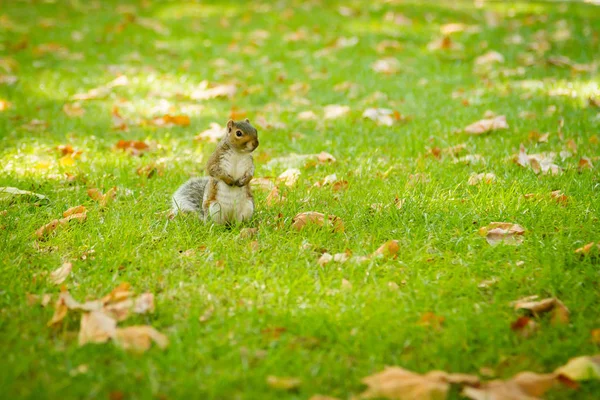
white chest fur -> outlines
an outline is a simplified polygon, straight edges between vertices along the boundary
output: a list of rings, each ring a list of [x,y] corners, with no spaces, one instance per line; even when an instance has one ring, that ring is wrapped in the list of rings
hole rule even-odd
[[[224,170],[235,180],[241,178],[245,173],[249,171],[252,165],[252,157],[248,154],[241,154],[234,151],[228,151],[224,156],[221,162]]]

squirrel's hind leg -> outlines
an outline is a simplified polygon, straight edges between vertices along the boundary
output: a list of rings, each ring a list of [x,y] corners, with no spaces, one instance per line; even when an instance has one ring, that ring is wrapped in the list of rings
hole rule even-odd
[[[208,178],[192,178],[178,188],[172,198],[172,208],[173,214],[177,214],[179,212],[198,212],[202,213],[202,203],[206,186],[208,182]]]

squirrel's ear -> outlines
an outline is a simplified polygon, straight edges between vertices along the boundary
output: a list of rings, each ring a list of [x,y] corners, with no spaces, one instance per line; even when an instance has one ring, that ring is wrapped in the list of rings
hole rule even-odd
[[[250,121],[247,117],[245,120],[246,123],[250,123]]]
[[[231,118],[227,123],[227,127],[228,131],[232,131],[231,130],[234,124],[234,122]]]

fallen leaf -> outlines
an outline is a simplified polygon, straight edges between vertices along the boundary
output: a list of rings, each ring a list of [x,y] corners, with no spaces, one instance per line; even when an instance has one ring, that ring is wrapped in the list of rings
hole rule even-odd
[[[522,243],[525,230],[521,225],[504,222],[492,222],[487,226],[479,229],[479,234],[486,237],[488,243],[493,246],[499,243],[503,243],[511,245],[518,245]]]
[[[556,190],[551,192],[551,196],[558,204],[567,205],[569,201],[569,197],[564,194],[563,194],[561,190]]]
[[[127,152],[132,155],[140,155],[144,152],[149,150],[150,146],[143,141],[119,140],[115,147],[117,149],[123,150]]]
[[[74,102],[76,103],[67,103],[63,105],[63,111],[67,116],[72,117],[80,117],[84,115],[85,113],[85,108],[84,110],[79,102]]]
[[[587,169],[593,169],[593,164],[590,158],[586,157],[581,157],[578,163],[578,167],[580,170]]]
[[[376,122],[377,124],[387,126],[391,126],[394,124],[395,120],[393,116],[394,112],[393,110],[385,108],[368,108],[362,113],[363,118],[367,118],[372,120]]]
[[[525,338],[531,337],[538,329],[538,324],[534,320],[530,318],[525,316],[521,316],[515,321],[511,325],[511,329],[520,335]]]
[[[375,72],[384,74],[389,75],[395,74],[395,73],[399,72],[401,66],[399,61],[395,58],[389,57],[390,58],[385,58],[377,60],[372,64],[372,68]]]
[[[496,178],[495,174],[491,173],[482,173],[478,174],[475,174],[471,175],[468,181],[468,184],[473,186],[478,184],[482,182],[488,184],[493,183],[496,179]]]
[[[388,258],[396,258],[400,248],[398,240],[389,240],[383,244],[374,252],[373,256],[382,256]]]
[[[593,356],[582,356],[571,359],[564,365],[555,370],[555,373],[574,381],[591,380],[600,380],[600,355],[595,355]]]
[[[431,328],[435,330],[441,330],[443,324],[446,318],[442,316],[438,316],[432,312],[424,312],[421,317],[417,323],[417,325]]]
[[[495,51],[491,50],[475,59],[475,65],[478,66],[483,66],[490,65],[496,63],[504,63],[504,56],[501,54]]]
[[[88,189],[87,193],[89,197],[98,202],[101,207],[104,207],[114,200],[115,196],[116,196],[117,188],[113,187],[106,192],[106,194],[102,194],[97,188]]]
[[[330,214],[327,219],[327,224],[325,221],[325,214],[317,212],[310,211],[297,214],[292,221],[292,227],[299,231],[307,226],[314,225],[318,226],[333,225],[333,232],[344,232],[344,227],[343,223],[341,219]]]
[[[331,254],[327,253],[323,253],[317,262],[318,264],[319,265],[323,267],[324,266],[333,260],[333,256]]]
[[[272,375],[268,376],[266,381],[268,385],[272,388],[280,390],[292,390],[297,388],[301,385],[301,381],[299,378],[289,377],[280,377]]]
[[[313,120],[317,120],[318,118],[316,114],[312,111],[304,111],[297,114],[297,119],[305,121]]]
[[[112,125],[113,129],[116,130],[125,131],[125,132],[129,130],[127,123],[127,122],[121,115],[117,106],[113,106],[111,113]]]
[[[234,84],[217,85],[210,87],[209,86],[208,82],[205,81],[200,84],[198,88],[191,92],[190,98],[194,100],[205,100],[222,97],[233,98],[238,90]]]
[[[459,51],[463,50],[464,46],[460,43],[454,41],[448,36],[446,35],[439,38],[433,40],[427,44],[427,49],[430,51]]]
[[[210,143],[217,143],[225,134],[225,128],[218,123],[214,122],[211,122],[208,129],[200,133],[194,137],[194,140],[201,141],[206,141]]]
[[[591,242],[575,250],[575,253],[583,254],[584,255],[588,255],[591,251],[593,248],[595,244],[595,242]],[[597,247],[600,248],[600,242]]]
[[[266,199],[266,202],[269,207],[271,207],[284,201],[286,199],[279,192],[278,188],[274,187],[268,195]]]
[[[523,372],[506,381],[496,380],[483,383],[478,387],[465,387],[461,394],[466,397],[473,400],[536,400],[560,381],[557,378],[556,374],[538,374],[531,372]]]
[[[478,384],[479,380],[476,376],[460,374],[451,374],[441,371],[432,371],[426,374],[422,375],[409,371],[399,367],[386,367],[384,371],[367,377],[362,379],[362,382],[368,386],[368,389],[362,393],[361,397],[366,398],[380,398],[400,400],[441,400],[446,399],[451,384],[466,385],[464,384],[474,385]]]
[[[350,110],[350,108],[351,107],[334,104],[330,105],[328,105],[324,107],[324,117],[326,120],[333,119],[337,119],[342,117],[347,114]]]
[[[323,151],[317,155],[317,159],[320,163],[324,163],[335,162],[336,160],[336,158],[332,155],[326,152]]]
[[[502,115],[493,118],[483,119],[476,122],[464,128],[464,131],[467,133],[477,135],[492,131],[503,129],[508,129],[509,127],[506,121],[506,117]]]
[[[190,126],[190,120],[189,116],[183,115],[170,115],[168,114],[163,116],[152,119],[151,122],[154,126],[166,127],[177,126]]]
[[[512,303],[516,311],[517,309],[526,310],[536,316],[548,312],[552,312],[552,324],[567,324],[569,321],[569,317],[570,313],[567,307],[559,300],[555,298],[548,298],[541,300],[537,300],[537,296],[532,296],[518,300]]]
[[[145,325],[146,326],[131,326],[124,328],[117,328],[114,336],[114,340],[116,344],[126,350],[131,350],[137,352],[143,352],[147,350],[151,347],[152,342],[155,342],[159,348],[164,349],[168,346],[169,342],[168,337],[158,331],[153,327]]]
[[[63,217],[69,217],[70,215],[77,214],[85,213],[87,212],[86,208],[82,205],[80,205],[78,206],[72,207],[63,212]]]
[[[154,300],[154,295],[151,293],[143,293],[135,299],[133,306],[133,312],[139,314],[153,313],[155,309]]]
[[[40,200],[46,200],[47,198],[46,196],[26,190],[22,190],[15,187],[0,187],[0,200],[3,200],[12,197],[24,196],[25,197],[34,197]]]
[[[91,311],[93,312],[83,314],[81,318],[79,336],[78,334],[79,346],[83,346],[87,343],[104,343],[115,336],[117,323],[114,319],[99,311]]]
[[[62,266],[55,270],[50,274],[50,280],[53,284],[58,285],[64,282],[69,275],[72,269],[72,263],[68,262],[64,262]]]
[[[289,187],[293,187],[299,178],[301,174],[300,170],[296,168],[288,168],[288,169],[278,176],[277,180],[284,183],[285,185]]]

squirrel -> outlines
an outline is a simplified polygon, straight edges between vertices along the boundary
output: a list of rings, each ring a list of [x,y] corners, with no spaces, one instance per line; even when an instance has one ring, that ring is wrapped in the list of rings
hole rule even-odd
[[[254,202],[250,186],[250,182],[254,173],[254,167],[253,158],[251,154],[259,145],[257,129],[251,125],[249,119],[242,121],[228,120],[225,134],[208,160],[207,169],[209,177],[192,178],[177,189],[172,198],[173,215],[179,211],[186,212],[197,212],[204,221],[213,221],[219,224],[226,224],[234,222],[242,222],[250,219],[254,211]]]

